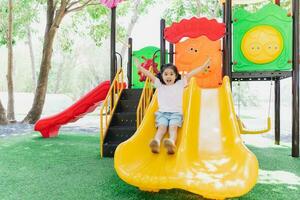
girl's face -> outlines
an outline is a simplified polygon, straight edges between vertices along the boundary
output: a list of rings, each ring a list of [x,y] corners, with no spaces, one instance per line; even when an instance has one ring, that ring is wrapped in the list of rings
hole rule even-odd
[[[164,70],[162,74],[163,81],[164,81],[166,85],[171,85],[175,83],[176,78],[176,74],[173,69],[168,68]]]

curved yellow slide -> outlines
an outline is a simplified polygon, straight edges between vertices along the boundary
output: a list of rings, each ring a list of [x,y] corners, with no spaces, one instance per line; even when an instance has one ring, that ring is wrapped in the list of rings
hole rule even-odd
[[[177,152],[173,155],[168,155],[162,144],[160,154],[153,154],[149,148],[149,144],[156,131],[154,114],[158,107],[156,94],[153,98],[142,123],[136,132],[130,139],[119,145],[115,153],[115,168],[119,177],[128,183],[140,188],[141,190],[158,192],[161,189],[169,189],[176,188],[183,189],[198,194],[207,198],[220,199],[242,196],[251,190],[256,183],[258,175],[258,162],[254,154],[248,150],[241,139],[233,104],[230,87],[229,77],[224,77],[223,84],[220,88],[210,89],[199,89],[194,79],[191,82],[189,86],[185,91],[183,103],[184,117],[183,127],[178,131]]]

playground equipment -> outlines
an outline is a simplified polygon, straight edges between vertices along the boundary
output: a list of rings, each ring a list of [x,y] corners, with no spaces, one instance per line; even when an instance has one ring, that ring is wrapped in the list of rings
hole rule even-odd
[[[245,11],[239,9],[235,10],[234,16],[232,18],[232,1],[228,0],[223,6],[228,35],[226,35],[225,46],[225,52],[229,55],[225,57],[224,74],[229,76],[232,81],[275,81],[275,87],[275,144],[280,144],[280,80],[291,77],[292,79],[292,131],[292,157],[299,157],[299,16],[299,1],[292,1],[292,12],[287,12],[280,7],[280,0],[275,0],[273,4],[267,5],[255,14],[251,14]],[[234,49],[233,61],[230,59],[232,54],[232,40]],[[234,32],[232,36],[232,23]],[[257,38],[257,41],[250,38]],[[269,33],[270,37],[266,38]]]
[[[288,15],[288,12],[276,4],[270,3],[254,13],[250,13],[244,9],[240,8],[234,10],[233,21],[233,39],[234,43],[233,48],[233,69],[235,72],[272,71],[283,71],[292,69],[292,16]]]
[[[157,109],[157,96],[154,95],[145,115],[144,119],[135,134],[128,140],[118,146],[115,155],[115,167],[118,174],[125,182],[137,186],[142,190],[156,192],[162,189],[181,188],[201,195],[208,198],[215,198],[220,199],[240,196],[248,192],[255,185],[258,172],[258,164],[255,157],[241,142],[240,133],[260,133],[270,130],[270,118],[268,118],[268,130],[254,132],[245,130],[238,121],[233,106],[230,88],[230,79],[225,77],[223,82],[218,81],[218,85],[222,84],[220,88],[208,89],[200,89],[198,86],[204,86],[203,82],[197,81],[198,87],[194,81],[185,92],[184,99],[184,110],[185,122],[178,134],[177,151],[175,155],[169,156],[162,148],[159,154],[152,154],[146,141],[150,141],[155,133],[154,113]],[[268,26],[261,26],[247,31],[239,46],[245,58],[255,64],[268,64],[281,59],[286,59],[289,51],[283,45],[289,43],[275,28]],[[202,43],[196,40],[201,35],[200,31],[185,31],[183,27],[194,27],[175,24],[174,31],[169,31],[161,20],[161,63],[165,63],[165,40],[177,43],[184,37],[189,37],[195,40],[188,41],[182,48],[184,52],[189,52],[186,57],[176,58],[176,64],[180,70],[190,70],[186,66],[191,65],[193,56],[197,54],[200,48],[193,43]],[[232,72],[231,50],[231,1],[226,1],[226,11],[227,33],[223,47],[225,48],[224,73],[232,78],[235,74],[235,80],[269,80],[280,79],[285,77],[272,66],[268,72],[260,73],[251,71],[244,74]],[[298,76],[299,61],[297,57],[299,49],[299,35],[293,33],[293,38],[296,44],[293,49],[293,66],[295,82],[299,83]],[[297,144],[296,157],[299,150],[299,121],[293,121],[293,125],[298,129],[293,128],[293,138]],[[292,2],[295,9],[294,31],[300,30],[297,24],[299,13],[299,2]],[[298,93],[299,87],[296,87],[294,106],[298,106],[295,114],[299,110]],[[260,39],[258,45],[252,51],[253,38]],[[176,57],[180,57],[180,45],[175,44]],[[285,65],[281,69],[290,69],[289,62],[284,61]],[[208,87],[216,87],[216,81],[212,80],[211,85],[204,85]],[[170,44],[169,53],[173,54],[173,48]],[[263,45],[264,51],[258,51],[259,46]],[[192,19],[189,21],[202,21],[196,19]],[[186,19],[183,24],[189,24]],[[298,114],[293,117],[298,120]],[[271,36],[265,40],[267,35]],[[263,44],[266,40],[267,45]],[[258,35],[262,35],[261,39]]]
[[[88,93],[72,105],[63,111],[55,115],[41,119],[35,123],[34,130],[40,132],[44,138],[56,137],[61,126],[70,122],[75,122],[86,114],[95,110],[96,107],[100,105],[98,104],[105,99],[109,90],[110,86],[110,81],[105,81],[95,88]]]
[[[166,150],[162,147],[159,154],[153,154],[150,150],[148,145],[154,134],[156,132],[154,114],[158,108],[157,97],[155,94],[153,99],[141,124],[135,134],[130,139],[118,146],[115,155],[115,168],[120,178],[126,182],[146,191],[157,191],[161,189],[165,189],[180,188],[203,196],[207,198],[212,198],[221,199],[240,196],[246,193],[255,185],[258,173],[258,163],[256,157],[244,145],[241,139],[233,105],[230,89],[230,81],[226,76],[221,87],[213,89],[202,89],[198,87],[195,80],[191,82],[189,88],[185,90],[184,99],[184,115],[185,116],[183,127],[178,131],[177,151],[175,155],[171,156],[167,154]]]
[[[184,123],[178,134],[177,152],[173,155],[167,155],[163,148],[160,154],[152,154],[148,146],[150,140],[155,133],[154,113],[157,109],[157,96],[153,93],[153,88],[149,87],[150,82],[146,80],[143,92],[139,89],[131,89],[132,83],[132,39],[129,39],[128,82],[128,89],[125,89],[124,82],[119,76],[123,73],[122,69],[116,70],[115,52],[115,17],[116,7],[112,5],[111,43],[111,89],[105,100],[101,113],[101,141],[100,146],[101,156],[113,156],[115,151],[115,168],[119,176],[128,183],[136,186],[143,190],[156,192],[161,189],[180,188],[210,198],[216,198],[221,199],[240,196],[247,193],[256,184],[258,173],[258,163],[256,158],[243,143],[240,135],[244,130],[235,113],[231,92],[230,81],[261,80],[275,80],[275,111],[276,115],[275,126],[276,143],[279,142],[279,86],[280,79],[293,76],[293,117],[292,156],[299,157],[299,62],[298,58],[299,50],[299,1],[293,1],[293,21],[292,54],[288,48],[291,42],[287,34],[291,34],[290,29],[284,30],[274,25],[242,26],[243,33],[240,38],[236,36],[234,42],[235,48],[240,48],[242,54],[234,55],[236,61],[232,63],[232,1],[226,0],[223,4],[225,24],[203,18],[186,20],[166,28],[164,20],[161,20],[161,31],[160,64],[166,64],[166,40],[170,41],[169,52],[169,60],[173,63],[175,53],[175,63],[181,71],[189,71],[201,63],[208,56],[212,58],[212,64],[211,69],[192,80],[190,86],[185,90],[183,102]],[[233,23],[237,27],[243,20],[237,18]],[[245,63],[252,63],[254,68],[244,68]],[[291,19],[288,15],[283,21],[291,23]],[[276,69],[275,63],[283,65]],[[220,40],[224,35],[223,46]],[[273,5],[267,9],[276,9]],[[189,38],[185,41],[180,40],[185,37]],[[262,45],[265,51],[259,51]],[[231,67],[234,63],[236,71]],[[271,127],[268,120],[268,129]],[[260,23],[266,23],[262,19]],[[221,60],[223,56],[223,68]],[[292,61],[292,71],[285,71],[291,69]],[[65,121],[71,121],[74,117]]]
[[[115,155],[115,167],[119,176],[126,182],[147,191],[157,191],[161,189],[181,188],[208,198],[215,198],[220,199],[240,196],[248,192],[255,185],[258,173],[258,163],[256,157],[244,146],[240,137],[240,131],[234,110],[231,96],[229,79],[225,77],[222,84],[221,75],[221,62],[222,54],[220,40],[225,35],[225,27],[223,23],[219,23],[215,20],[209,20],[205,18],[193,18],[188,20],[184,20],[169,27],[165,28],[165,39],[175,43],[176,49],[175,59],[179,71],[189,71],[198,66],[209,56],[212,61],[211,70],[196,77],[184,94],[184,123],[178,134],[177,151],[174,156],[169,156],[162,147],[159,155],[153,154],[148,147],[149,142],[156,132],[154,114],[157,110],[157,96],[154,95],[141,124],[136,132],[130,139],[118,146]],[[180,42],[181,38],[189,37],[184,42]],[[205,87],[211,89],[200,89]]]
[[[270,81],[269,99],[268,104],[268,110],[267,123],[267,127],[265,129],[255,130],[250,130],[246,128],[244,124],[239,117],[238,119],[237,119],[240,130],[242,134],[257,134],[268,133],[271,129],[271,115],[270,117],[271,104],[272,86],[272,81]],[[240,85],[240,81],[238,81],[238,116],[241,116],[240,111],[240,106],[241,108],[240,101],[240,96],[241,92],[240,90],[241,86]]]
[[[155,73],[158,73],[160,68],[160,57],[159,48],[152,46],[148,46],[133,52],[133,57],[137,58],[143,64],[141,65],[148,69],[149,68],[152,66]],[[132,71],[129,78],[132,79],[132,83],[131,87],[136,89],[145,87],[144,86],[144,83],[146,79],[146,77],[141,74],[137,71],[137,66],[136,68],[135,63],[132,63]]]

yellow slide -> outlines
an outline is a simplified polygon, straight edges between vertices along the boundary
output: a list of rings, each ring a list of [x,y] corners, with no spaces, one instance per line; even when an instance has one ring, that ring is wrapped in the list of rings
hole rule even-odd
[[[155,124],[155,113],[158,107],[156,94],[153,98],[142,123],[136,132],[130,139],[118,146],[115,155],[115,168],[119,177],[128,183],[138,187],[142,190],[149,191],[158,191],[161,189],[168,189],[177,188],[186,190],[203,196],[207,198],[221,199],[241,196],[249,192],[256,183],[258,175],[258,162],[254,154],[247,149],[241,139],[233,104],[230,87],[229,77],[224,77],[223,84],[220,88],[210,89],[199,89],[194,79],[190,83],[189,87],[185,90],[183,103],[184,115],[184,120],[183,127],[178,131],[177,152],[173,155],[168,155],[162,144],[160,154],[153,154],[149,148],[149,144],[156,131]]]

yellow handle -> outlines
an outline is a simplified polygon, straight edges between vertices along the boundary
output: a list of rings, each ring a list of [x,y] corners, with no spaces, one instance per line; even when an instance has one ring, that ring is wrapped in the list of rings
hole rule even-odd
[[[271,130],[271,119],[269,116],[267,119],[267,127],[266,129],[256,130],[247,130],[239,117],[237,117],[237,120],[238,124],[241,134],[260,134],[268,132]]]

